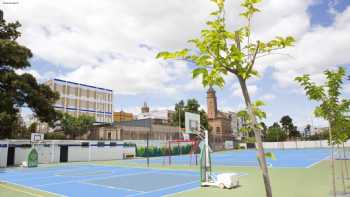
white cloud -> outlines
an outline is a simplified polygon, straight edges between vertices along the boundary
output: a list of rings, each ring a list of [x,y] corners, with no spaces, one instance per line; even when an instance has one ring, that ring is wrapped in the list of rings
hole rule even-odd
[[[238,83],[234,83],[233,86],[233,95],[239,97],[241,97],[243,100],[243,96],[241,88],[239,84]],[[258,86],[249,84],[247,85],[248,91],[251,97],[255,96],[258,90]]]
[[[343,13],[339,13],[336,15],[334,24],[328,27],[321,27],[319,26],[311,29],[298,40],[295,47],[286,51],[294,58],[279,58],[274,65],[276,70],[273,75],[282,87],[287,87],[295,83],[294,78],[306,73],[311,74],[316,81],[320,82],[324,81],[322,74],[325,69],[332,69],[339,65],[345,65],[350,63],[350,60],[347,52],[350,51],[350,41],[348,35],[350,35],[350,6]]]
[[[125,112],[132,113],[134,114],[132,115],[136,115],[141,113],[141,109],[142,105],[141,103],[140,106],[126,107],[121,107],[123,106],[117,107],[116,108],[115,106],[114,111],[121,111],[121,110]],[[170,110],[174,110],[174,106],[157,106],[149,105],[150,111],[157,111]]]
[[[18,69],[14,71],[17,72],[15,73],[22,75],[20,74],[28,73],[32,75],[34,77],[39,81],[43,78],[42,77],[36,70],[30,69]]]
[[[343,87],[345,93],[346,93],[350,94],[350,84],[345,84]]]
[[[263,95],[260,97],[260,99],[265,100],[274,100],[276,97],[276,95],[269,93],[267,93]]]
[[[210,1],[194,0],[190,2],[185,0],[163,0],[141,1],[136,0],[122,1],[107,0],[100,2],[88,2],[81,0],[72,1],[64,0],[59,2],[40,0],[32,1],[20,0],[18,5],[4,7],[6,18],[20,20],[23,25],[23,35],[21,42],[30,47],[37,58],[41,58],[47,61],[74,70],[63,77],[71,80],[85,82],[107,87],[124,94],[136,94],[142,92],[160,92],[168,94],[172,94],[183,91],[203,90],[197,81],[192,81],[186,73],[190,74],[190,69],[182,63],[177,63],[170,66],[163,61],[153,59],[159,50],[176,50],[187,46],[186,41],[197,36],[208,18],[208,13],[214,10],[214,6]],[[310,1],[301,0],[297,1],[283,2],[279,0],[265,1],[260,7],[264,10],[253,21],[255,36],[269,38],[273,35],[287,35],[291,34],[299,36],[305,32],[309,24],[306,11]],[[229,27],[237,27],[242,24],[242,19],[237,16],[241,10],[239,1],[227,1],[227,14]],[[267,66],[262,66],[257,69],[263,70]],[[183,89],[182,84],[189,84]],[[188,83],[177,83],[180,81]]]

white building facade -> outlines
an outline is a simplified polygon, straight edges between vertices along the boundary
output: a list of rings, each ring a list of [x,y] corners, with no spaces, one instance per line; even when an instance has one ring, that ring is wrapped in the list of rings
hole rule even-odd
[[[113,119],[113,91],[109,89],[97,87],[89,85],[78,83],[68,81],[59,79],[49,80],[46,84],[49,85],[52,90],[57,91],[60,95],[59,100],[54,104],[55,109],[69,114],[76,117],[80,115],[87,115],[95,117],[97,123],[112,123]]]

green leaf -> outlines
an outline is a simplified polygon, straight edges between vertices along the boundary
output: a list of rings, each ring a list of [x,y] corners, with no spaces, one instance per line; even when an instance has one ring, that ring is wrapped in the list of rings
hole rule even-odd
[[[269,159],[276,160],[277,159],[274,153],[272,152],[266,152],[265,155],[266,158],[271,158]]]
[[[208,74],[208,73],[207,69],[203,68],[197,68],[192,71],[193,76],[191,77],[195,78],[199,76],[200,75],[202,75],[207,76]]]

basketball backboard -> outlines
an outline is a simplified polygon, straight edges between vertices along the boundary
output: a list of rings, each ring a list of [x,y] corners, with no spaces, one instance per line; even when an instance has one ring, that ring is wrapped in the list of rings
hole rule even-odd
[[[200,131],[200,115],[195,113],[185,112],[185,128],[187,132],[192,131],[190,132],[196,131]]]

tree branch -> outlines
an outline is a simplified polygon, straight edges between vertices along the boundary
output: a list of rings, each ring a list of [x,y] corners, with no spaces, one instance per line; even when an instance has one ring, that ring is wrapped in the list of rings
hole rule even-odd
[[[257,56],[256,59],[257,59],[270,55],[283,55],[287,56],[291,58],[295,58],[294,59],[296,58],[286,53],[266,53],[260,56]]]
[[[247,79],[248,75],[252,70],[253,67],[255,63],[256,57],[258,53],[260,44],[260,41],[257,41],[257,46],[251,61],[251,63],[250,63],[246,73],[245,79]]]
[[[236,40],[237,47],[239,50],[240,52],[241,50],[241,44],[239,35],[236,31],[235,33],[235,42]]]

